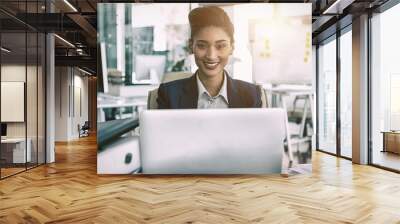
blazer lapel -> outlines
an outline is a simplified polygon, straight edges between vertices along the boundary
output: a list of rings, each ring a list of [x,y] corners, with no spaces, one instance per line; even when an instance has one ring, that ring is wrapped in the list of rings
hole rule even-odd
[[[227,82],[227,91],[229,106],[229,108],[234,108],[243,107],[242,103],[240,102],[244,102],[241,99],[241,95],[239,92],[239,90],[235,84],[235,83],[232,78],[231,79],[227,73],[226,72]]]
[[[181,95],[179,104],[180,108],[185,109],[190,109],[197,108],[198,96],[198,90],[197,85],[196,78],[195,74],[188,78],[184,85],[183,90],[183,94]]]

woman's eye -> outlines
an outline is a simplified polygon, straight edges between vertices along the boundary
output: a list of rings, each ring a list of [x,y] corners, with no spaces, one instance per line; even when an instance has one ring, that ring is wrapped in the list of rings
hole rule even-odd
[[[222,50],[226,48],[228,46],[225,44],[219,44],[215,47],[219,50]]]
[[[197,44],[197,47],[200,49],[206,49],[207,45],[206,47],[206,44]]]

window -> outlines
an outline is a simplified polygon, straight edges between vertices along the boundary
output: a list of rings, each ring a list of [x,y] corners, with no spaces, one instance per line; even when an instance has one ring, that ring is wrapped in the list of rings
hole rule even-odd
[[[371,87],[371,97],[370,101],[371,107],[370,115],[371,125],[372,149],[371,160],[372,164],[381,166],[397,170],[400,170],[400,155],[391,151],[388,147],[384,145],[385,140],[384,138],[385,132],[396,137],[391,137],[393,141],[396,138],[400,139],[400,133],[393,133],[391,132],[400,130],[400,105],[399,101],[400,95],[400,64],[398,60],[398,52],[400,52],[400,45],[398,41],[400,38],[400,34],[396,28],[400,19],[400,3],[393,7],[379,14],[375,14],[371,20],[372,38],[371,60],[372,58]],[[400,141],[396,141],[398,145],[393,148],[400,148]]]
[[[333,36],[325,43],[319,46],[318,51],[318,88],[318,131],[317,135],[318,139],[318,149],[328,152],[336,154],[336,88],[336,36]]]
[[[340,140],[340,155],[345,157],[352,158],[352,37],[351,26],[350,26],[341,33],[343,33],[340,37]]]

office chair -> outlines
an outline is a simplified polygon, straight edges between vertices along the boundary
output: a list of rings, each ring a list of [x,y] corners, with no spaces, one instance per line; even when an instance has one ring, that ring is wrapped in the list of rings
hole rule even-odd
[[[187,78],[193,75],[192,73],[186,72],[174,72],[170,73],[167,73],[161,83],[165,83],[170,82],[175,80]],[[158,95],[158,88],[156,88],[156,89],[149,91],[148,95],[147,104],[147,109],[158,109],[157,99]],[[267,97],[266,96],[266,91],[259,85],[257,85],[261,94],[262,107],[264,108],[268,107]]]
[[[80,128],[80,126],[78,123],[79,138],[82,137],[87,137],[89,134],[90,124],[89,126],[89,121],[85,121],[84,126],[83,124]]]
[[[176,80],[187,78],[193,75],[192,73],[188,72],[170,72],[172,73],[167,73],[165,74],[161,83],[167,83]],[[157,99],[158,95],[158,88],[155,89],[150,91],[149,91],[148,95],[147,104],[147,109],[158,109]]]

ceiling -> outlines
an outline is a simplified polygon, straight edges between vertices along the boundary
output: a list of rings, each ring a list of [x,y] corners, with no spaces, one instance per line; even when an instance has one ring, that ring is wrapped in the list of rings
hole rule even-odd
[[[55,32],[60,38],[55,38],[56,51],[56,65],[73,65],[84,67],[96,73],[97,64],[96,60],[97,38],[97,3],[126,2],[140,2],[138,1],[96,0],[47,0],[48,4],[46,8],[45,0],[0,0],[0,19],[3,32],[19,32],[28,28],[42,32]],[[255,0],[251,2],[288,3],[312,3],[312,20],[313,42],[314,44],[325,38],[335,32],[337,27],[344,26],[351,22],[352,17],[364,12],[376,8],[389,0],[278,0]],[[169,2],[166,0],[151,1],[146,0],[141,2]],[[14,40],[17,46],[21,39],[9,37]],[[210,4],[215,4],[208,1],[204,1],[203,5]],[[74,45],[74,47],[62,40],[63,39]],[[48,13],[52,7],[53,13]],[[233,4],[231,3],[222,3],[225,4]]]
[[[53,32],[59,36],[55,38],[55,43],[56,65],[71,65],[78,66],[95,74],[97,66],[96,59],[97,54],[96,50],[97,24],[97,0],[47,0],[47,6],[45,0],[0,0],[0,15],[1,29],[3,33],[3,46],[13,50],[8,54],[9,58],[18,58],[18,56],[28,55],[28,59],[36,51],[36,47],[28,43],[27,52],[25,52],[25,35],[18,35],[18,33],[25,32],[26,29],[33,32]],[[69,44],[62,40],[67,40]]]

